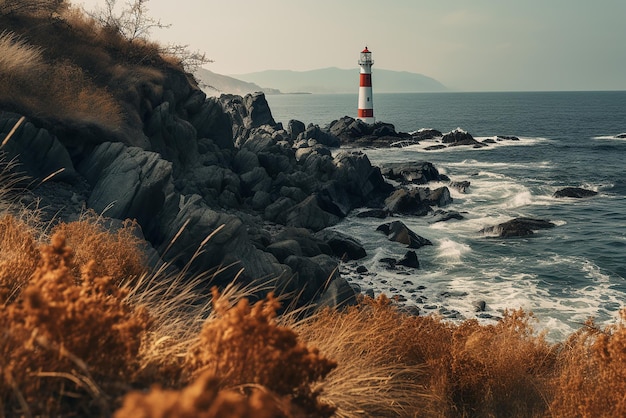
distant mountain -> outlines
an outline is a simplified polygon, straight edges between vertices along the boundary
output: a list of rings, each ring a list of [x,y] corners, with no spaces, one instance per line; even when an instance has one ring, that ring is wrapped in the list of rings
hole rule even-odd
[[[264,88],[252,82],[247,82],[231,77],[215,73],[205,69],[201,68],[194,74],[200,84],[200,86],[207,95],[214,96],[218,96],[224,93],[243,95],[260,91],[262,91],[267,94],[280,94],[280,91],[272,88]]]
[[[357,91],[359,82],[358,69],[341,69],[332,67],[328,68],[299,72],[287,70],[271,70],[252,73],[232,75],[234,78],[264,86],[270,86],[284,93],[306,92],[315,93],[353,93]],[[375,92],[436,92],[447,91],[446,87],[438,81],[434,79],[421,74],[380,69],[372,69],[373,87]]]

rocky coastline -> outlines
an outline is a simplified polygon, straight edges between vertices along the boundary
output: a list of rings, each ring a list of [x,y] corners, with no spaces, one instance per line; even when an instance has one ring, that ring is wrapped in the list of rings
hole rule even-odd
[[[0,137],[5,138],[4,158],[19,161],[17,171],[28,176],[20,204],[39,206],[45,222],[72,221],[89,209],[114,220],[136,219],[155,265],[162,261],[195,274],[216,271],[207,286],[222,285],[236,279],[244,285],[264,284],[258,298],[272,289],[295,300],[296,305],[315,304],[337,306],[354,301],[358,289],[353,289],[340,272],[340,262],[364,258],[364,249],[353,238],[328,229],[357,208],[369,208],[360,215],[383,218],[397,214],[413,216],[435,215],[438,221],[463,218],[461,214],[440,209],[452,203],[448,187],[427,188],[428,181],[447,181],[450,187],[469,192],[469,181],[453,182],[428,162],[374,167],[360,148],[414,144],[425,139],[440,138],[438,146],[489,146],[459,129],[445,135],[433,129],[399,134],[391,124],[379,123],[370,125],[346,116],[323,128],[293,120],[285,127],[275,122],[263,93],[209,97],[179,73],[170,72],[160,85],[144,92],[141,102],[141,122],[122,132],[97,131],[93,126],[76,124],[58,127],[31,117],[20,123],[20,114],[0,111]],[[380,226],[386,235],[413,248],[430,244],[397,221]],[[415,251],[392,265],[420,266]],[[519,140],[514,137],[500,137],[496,140]],[[6,135],[17,126],[10,138]]]

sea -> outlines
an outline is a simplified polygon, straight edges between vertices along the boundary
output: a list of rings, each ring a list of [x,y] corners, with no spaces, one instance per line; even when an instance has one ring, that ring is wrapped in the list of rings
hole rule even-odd
[[[387,220],[356,217],[356,211],[334,227],[363,243],[368,255],[358,263],[368,269],[360,275],[346,269],[350,281],[365,293],[384,293],[420,310],[420,314],[434,314],[452,320],[477,319],[483,323],[494,323],[507,310],[522,308],[536,317],[536,332],[544,332],[549,340],[562,341],[592,317],[598,325],[612,324],[619,320],[619,311],[626,306],[626,140],[617,137],[626,131],[626,91],[601,92],[513,92],[373,94],[376,120],[393,124],[397,131],[410,132],[425,128],[435,128],[445,133],[458,128],[467,131],[479,141],[499,135],[516,136],[520,141],[501,141],[483,148],[456,147],[432,151],[425,150],[437,140],[401,148],[363,149],[373,164],[428,161],[454,181],[469,180],[471,188],[464,194],[450,187],[453,203],[444,209],[460,212],[465,219],[433,223],[433,217],[394,216],[415,232],[434,244],[417,249],[420,269],[388,270],[380,260],[386,257],[400,258],[408,251],[405,246],[387,240],[376,228]],[[274,118],[286,126],[290,118],[323,126],[345,115],[355,116],[358,98],[356,94],[303,94],[266,96]],[[480,230],[517,217],[530,217],[548,220],[556,224],[555,228],[538,231],[531,237],[501,239],[484,235]],[[553,197],[554,192],[564,187],[581,187],[599,192],[595,197],[581,199]],[[448,185],[442,182],[428,184],[431,189]],[[480,312],[476,306],[483,302],[486,310]]]

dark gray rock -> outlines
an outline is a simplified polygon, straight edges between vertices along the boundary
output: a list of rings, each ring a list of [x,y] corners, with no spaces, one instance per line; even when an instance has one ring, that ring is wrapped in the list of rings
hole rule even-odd
[[[78,177],[68,151],[55,136],[45,129],[38,128],[29,121],[24,121],[16,130],[10,139],[1,148],[6,154],[6,160],[17,159],[20,171],[35,179],[43,179],[55,173],[53,180],[75,182]],[[17,123],[21,116],[7,112],[0,112],[0,142],[2,142]]]
[[[433,223],[442,222],[454,219],[458,220],[462,220],[465,218],[460,213],[456,211],[452,211],[436,210],[433,214],[434,219],[430,222]]]
[[[457,190],[462,193],[468,193],[470,186],[470,182],[468,181],[453,181],[449,183],[450,187]]]
[[[305,124],[301,121],[292,119],[288,122],[287,129],[288,132],[292,141],[295,141],[298,136],[302,133],[305,132],[306,128]]]
[[[553,223],[545,220],[529,218],[522,218],[518,218],[493,226],[482,229],[480,232],[484,234],[494,234],[499,237],[503,238],[514,237],[523,237],[533,235],[536,230],[552,228],[556,225]]]
[[[417,255],[414,251],[408,251],[401,259],[397,261],[396,265],[401,265],[406,267],[415,268],[419,268],[420,264]]]
[[[442,137],[443,134],[439,131],[435,129],[421,129],[417,131],[410,134],[414,139],[419,140],[427,140]]]
[[[442,136],[441,142],[450,146],[468,145],[476,147],[486,146],[475,140],[471,134],[458,128],[454,130],[447,133]]]
[[[472,304],[475,310],[475,312],[484,312],[486,309],[486,302],[483,300],[477,300],[479,301],[474,301]]]
[[[390,223],[380,225],[376,230],[382,232],[387,236],[389,240],[401,243],[406,245],[410,248],[416,249],[426,245],[432,245],[431,241],[418,235],[407,227],[405,224],[400,221],[394,221]]]
[[[340,141],[338,137],[322,130],[318,125],[310,125],[305,131],[300,138],[307,140],[315,140],[316,143],[329,147],[335,148],[340,146]]]
[[[317,302],[316,305],[318,309],[327,307],[335,309],[355,305],[357,302],[356,293],[352,286],[343,278],[339,277],[332,280],[326,288]]]
[[[296,240],[284,240],[282,241],[276,242],[267,246],[266,251],[272,254],[276,257],[279,262],[283,263],[287,257],[294,255],[295,256],[303,256],[302,250],[299,244]]]
[[[165,202],[168,188],[172,186],[172,165],[161,158],[159,154],[151,152],[135,147],[129,147],[119,143],[104,143],[95,148],[93,152],[78,165],[78,170],[88,181],[92,185],[93,189],[88,201],[89,206],[99,213],[106,213],[107,216],[120,219],[137,219],[140,225],[144,226],[150,223],[160,212]]]
[[[326,210],[327,206],[323,200],[319,195],[315,194],[310,196],[290,209],[286,216],[285,226],[306,228],[314,231],[318,231],[338,223],[341,217]]]
[[[571,198],[585,198],[595,196],[599,193],[595,192],[597,191],[589,190],[577,187],[567,187],[556,191],[553,195],[553,197],[558,198],[568,197]]]
[[[335,230],[323,230],[314,234],[314,236],[327,244],[332,250],[335,256],[343,260],[357,260],[366,257],[366,252],[361,243],[355,239]]]
[[[425,184],[431,181],[439,181],[443,179],[439,172],[431,162],[417,162],[415,163],[390,163],[383,165],[381,171],[384,176],[392,180],[400,182],[402,184]]]

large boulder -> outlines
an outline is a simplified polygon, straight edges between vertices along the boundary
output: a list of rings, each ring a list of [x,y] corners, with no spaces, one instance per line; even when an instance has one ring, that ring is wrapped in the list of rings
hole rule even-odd
[[[335,148],[340,146],[340,142],[339,138],[329,133],[324,131],[317,125],[310,125],[297,139],[314,140],[318,144],[326,146]]]
[[[6,160],[16,158],[19,163],[19,170],[36,179],[43,179],[53,174],[55,180],[74,182],[78,177],[68,151],[59,141],[56,136],[52,135],[48,130],[37,127],[28,120],[19,125],[12,135],[1,148],[6,154]],[[0,112],[0,142],[2,142],[18,123],[20,115],[7,112]]]
[[[78,165],[78,170],[92,186],[92,191],[88,201],[89,207],[112,218],[123,219],[129,218],[138,220],[139,224],[144,226],[151,223],[162,209],[168,194],[172,192],[172,165],[158,154],[135,147],[128,147],[119,142],[113,143],[102,143]]]
[[[440,181],[448,178],[440,174],[434,165],[429,162],[416,162],[414,163],[388,163],[383,165],[381,171],[384,176],[392,180],[397,181],[403,184],[425,184],[431,181]]]
[[[380,225],[376,230],[385,234],[390,241],[398,242],[406,245],[410,248],[418,249],[419,248],[426,245],[432,245],[431,241],[418,235],[407,227],[402,221],[394,221],[393,222]]]
[[[343,260],[356,260],[364,258],[367,254],[361,243],[360,243],[355,239],[347,235],[335,230],[330,230],[328,229],[317,232],[314,236],[327,244],[332,250],[335,256]]]
[[[487,146],[475,140],[471,134],[466,131],[462,130],[460,127],[443,135],[441,141],[444,144],[448,144],[448,146],[452,146],[467,145],[475,147]]]
[[[552,228],[556,225],[549,221],[538,219],[520,217],[497,225],[484,228],[480,231],[482,234],[493,235],[503,238],[516,237],[523,237],[533,235],[536,230]]]

